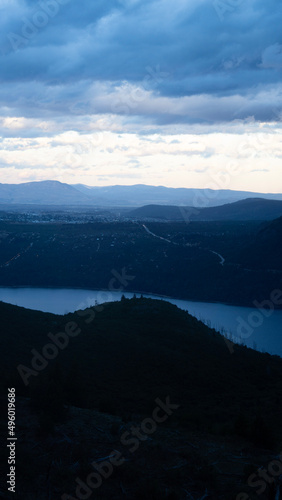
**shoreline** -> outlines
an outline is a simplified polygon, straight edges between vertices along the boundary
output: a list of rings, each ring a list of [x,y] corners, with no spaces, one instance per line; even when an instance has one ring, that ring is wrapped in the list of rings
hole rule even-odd
[[[237,303],[232,303],[217,301],[212,301],[187,298],[174,297],[168,295],[158,294],[146,291],[132,290],[120,290],[122,291],[105,289],[90,288],[70,286],[46,286],[24,285],[0,285],[0,289],[19,289],[56,290],[83,290],[89,292],[94,292],[117,293],[126,294],[126,293],[150,296],[146,298],[150,298],[158,300],[166,299],[168,301],[172,300],[176,300],[186,302],[206,304],[220,305],[228,307],[241,307],[247,309],[265,310],[263,308],[259,308],[253,305],[255,304],[249,305]],[[282,311],[282,307],[274,307],[274,311]]]

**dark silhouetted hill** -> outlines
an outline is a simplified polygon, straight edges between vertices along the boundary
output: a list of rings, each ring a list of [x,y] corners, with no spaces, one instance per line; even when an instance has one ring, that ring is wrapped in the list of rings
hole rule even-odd
[[[112,450],[118,450],[126,460],[114,470],[94,493],[102,499],[126,497],[130,500],[145,498],[185,500],[188,491],[191,498],[202,498],[205,493],[212,499],[230,500],[243,491],[253,492],[245,480],[260,467],[268,464],[281,449],[282,361],[279,357],[259,353],[241,346],[233,346],[220,335],[175,306],[162,301],[140,298],[102,305],[93,309],[63,316],[41,313],[0,303],[1,406],[3,410],[0,426],[7,431],[7,387],[16,387],[17,487],[21,493],[18,499],[27,498],[45,499],[47,494],[53,500],[76,497],[77,478],[84,482],[93,470],[93,461],[101,463],[109,460]],[[156,400],[175,405],[164,422],[158,424],[151,433]],[[68,324],[73,331],[82,330],[54,355],[50,333],[64,343],[64,332]],[[17,370],[19,364],[33,370],[26,388]],[[274,489],[270,483],[261,499],[268,500]],[[45,352],[52,358],[43,369],[44,358],[39,358]],[[133,439],[133,432],[141,430],[141,439]],[[37,365],[32,364],[33,356],[37,356]],[[132,451],[135,442],[139,445]]]
[[[157,219],[173,221],[187,220],[188,221],[222,221],[233,220],[237,221],[242,220],[272,220],[282,215],[282,201],[278,200],[269,200],[261,198],[249,198],[247,199],[238,201],[221,206],[205,208],[152,205],[145,206],[131,211],[128,215],[137,219]]]
[[[30,385],[26,388],[17,370],[19,364],[32,367],[32,348],[41,354],[45,345],[52,343],[47,333],[64,332],[66,325],[72,322],[80,327],[81,333],[69,339],[67,347],[60,349],[54,363],[49,360],[45,373],[52,366],[61,366],[63,390],[66,403],[87,407],[98,408],[104,403],[109,413],[137,412],[146,413],[156,397],[169,396],[181,406],[176,419],[189,419],[190,414],[197,415],[199,425],[211,427],[215,423],[231,422],[241,410],[252,420],[258,410],[274,425],[280,425],[280,415],[277,421],[276,400],[282,389],[282,361],[279,357],[261,353],[238,345],[232,346],[219,334],[177,307],[164,301],[140,298],[111,303],[82,312],[60,316],[32,311],[0,302],[1,330],[1,359],[2,381],[8,377],[22,395],[29,393],[30,388],[37,384],[41,377],[32,375],[29,379]],[[264,406],[265,397],[269,402]]]

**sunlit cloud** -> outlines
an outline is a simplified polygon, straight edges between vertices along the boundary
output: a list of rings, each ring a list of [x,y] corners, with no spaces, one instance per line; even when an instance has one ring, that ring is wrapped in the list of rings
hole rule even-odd
[[[281,14],[275,1],[251,0],[247,5],[239,3],[220,15],[210,0],[174,1],[115,0],[91,2],[83,0],[79,6],[72,0],[53,0],[52,5],[27,1],[1,2],[0,33],[0,126],[1,148],[0,155],[2,182],[17,182],[52,178],[69,182],[81,182],[90,184],[139,183],[203,187],[209,186],[217,172],[224,172],[232,161],[240,166],[240,175],[230,177],[229,188],[270,191],[282,190],[279,166],[281,155],[282,84]]]

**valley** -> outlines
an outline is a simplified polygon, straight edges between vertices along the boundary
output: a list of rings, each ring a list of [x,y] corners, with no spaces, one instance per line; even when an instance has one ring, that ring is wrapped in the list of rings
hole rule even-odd
[[[256,486],[262,469],[279,458],[282,445],[281,422],[282,369],[280,332],[282,305],[282,266],[281,262],[282,226],[279,203],[269,200],[263,220],[264,201],[254,199],[203,209],[197,215],[200,220],[193,220],[184,207],[142,207],[133,211],[128,207],[109,207],[3,204],[0,214],[0,286],[4,294],[0,305],[1,331],[0,402],[4,408],[7,387],[15,387],[18,407],[17,482],[20,493],[15,496],[16,500],[22,500],[22,495],[30,500],[71,500],[96,494],[97,498],[173,500],[198,499],[225,500],[255,500],[259,490],[261,500],[273,500],[280,491],[279,477],[274,473],[260,491]],[[9,293],[25,297],[24,307],[7,304]],[[47,307],[50,296],[62,308],[53,315]],[[240,336],[237,344],[233,341],[231,317]],[[169,408],[161,424],[153,418]],[[99,485],[96,489],[89,486],[94,473]],[[214,325],[208,315],[212,308],[216,311]],[[43,298],[46,312],[41,312]]]
[[[135,278],[128,283],[128,291],[138,291],[150,294],[164,295],[182,299],[252,306],[254,301],[263,301],[275,289],[282,289],[282,272],[280,255],[281,223],[279,218],[275,224],[258,221],[192,222],[188,225],[184,222],[142,222],[119,219],[115,220],[70,223],[54,222],[21,222],[14,220],[0,221],[0,286],[12,286],[63,287],[97,289],[107,289],[114,269],[117,273],[126,268],[127,274]],[[267,240],[265,234],[271,235]],[[274,245],[270,242],[274,237]]]

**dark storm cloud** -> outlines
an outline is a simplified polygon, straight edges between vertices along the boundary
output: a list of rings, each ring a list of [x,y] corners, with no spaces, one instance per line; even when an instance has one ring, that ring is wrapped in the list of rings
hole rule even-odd
[[[143,117],[149,122],[162,124],[171,123],[227,121],[252,116],[258,120],[274,120],[272,96],[276,96],[276,116],[281,110],[280,86],[282,63],[281,3],[275,0],[267,2],[252,0],[245,2],[201,0],[184,1],[180,0],[141,1],[137,0],[94,0],[45,0],[41,2],[13,0],[2,2],[0,22],[1,63],[0,68],[0,104],[3,114],[20,114],[26,116],[49,116],[73,114],[80,115],[86,114],[113,113]],[[141,86],[148,95],[129,104],[121,100],[119,108],[115,95],[124,83]],[[163,109],[153,103],[153,99],[167,98],[171,100],[196,97],[191,103],[192,112],[181,113],[177,108],[174,113],[168,101],[163,101]],[[212,99],[208,105],[206,97]]]

